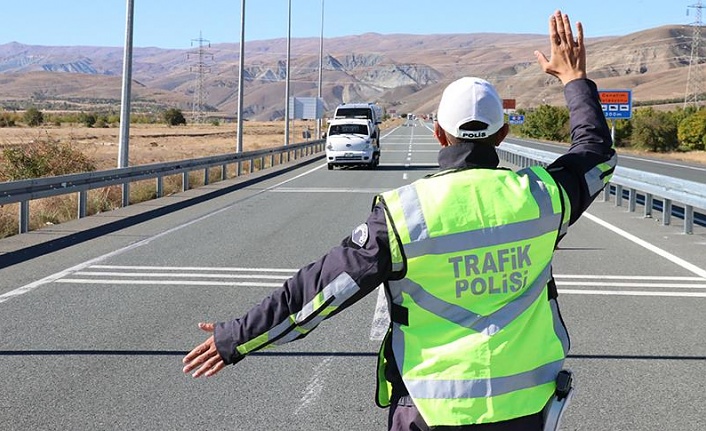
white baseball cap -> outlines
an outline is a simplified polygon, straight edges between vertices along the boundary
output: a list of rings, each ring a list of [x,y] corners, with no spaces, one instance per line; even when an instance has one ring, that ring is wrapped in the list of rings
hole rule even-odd
[[[437,120],[442,129],[455,137],[463,139],[482,139],[492,135],[501,129],[504,124],[503,102],[494,87],[487,81],[474,77],[465,77],[452,82],[444,91],[437,112]],[[477,121],[487,124],[487,128],[480,130],[466,130],[459,128],[470,121]]]

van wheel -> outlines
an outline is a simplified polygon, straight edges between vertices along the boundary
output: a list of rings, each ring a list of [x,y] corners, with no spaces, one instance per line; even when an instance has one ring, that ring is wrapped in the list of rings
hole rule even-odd
[[[327,165],[328,170],[333,170],[333,166],[334,168],[333,164],[329,163]]]

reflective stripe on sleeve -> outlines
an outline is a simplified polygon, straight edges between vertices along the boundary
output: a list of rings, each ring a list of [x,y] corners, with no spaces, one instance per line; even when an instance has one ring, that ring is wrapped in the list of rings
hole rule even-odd
[[[274,342],[275,345],[281,345],[294,340],[311,331],[323,321],[345,301],[359,291],[359,287],[349,274],[343,272],[327,286],[308,304],[296,315],[295,320],[297,323],[297,331],[292,331]]]
[[[271,344],[280,345],[299,338],[313,329],[324,320],[346,300],[358,292],[359,287],[349,274],[344,272],[337,277],[320,292],[297,313],[289,316],[269,331],[236,347],[240,354],[245,355],[261,349]]]
[[[593,196],[601,191],[610,180],[612,177],[612,173],[617,163],[617,156],[615,153],[609,161],[598,165],[585,174],[585,180],[587,184],[590,196]]]

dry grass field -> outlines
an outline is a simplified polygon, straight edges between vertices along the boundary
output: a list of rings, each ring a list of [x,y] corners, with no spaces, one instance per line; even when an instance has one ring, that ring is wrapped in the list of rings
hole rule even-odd
[[[216,126],[208,125],[167,126],[163,125],[131,125],[129,144],[129,162],[130,166],[170,161],[188,159],[235,152],[237,146],[236,123]],[[117,168],[119,148],[119,128],[89,128],[82,126],[63,126],[57,127],[47,126],[34,128],[22,127],[0,128],[0,148],[10,145],[15,146],[45,140],[69,144],[89,157],[99,170]],[[243,122],[243,151],[284,146],[284,122]],[[290,144],[303,142],[302,133],[308,127],[313,137],[315,133],[315,122],[296,121],[290,128]]]

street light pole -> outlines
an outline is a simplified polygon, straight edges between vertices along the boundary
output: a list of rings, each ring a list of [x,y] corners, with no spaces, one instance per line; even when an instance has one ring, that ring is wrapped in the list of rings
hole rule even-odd
[[[131,101],[132,58],[133,52],[134,0],[127,0],[126,23],[124,52],[121,101],[120,129],[119,138],[118,168],[124,168],[128,166],[129,160],[128,156],[129,148],[129,135],[130,123]],[[125,183],[122,187],[122,207],[129,205],[129,184]]]
[[[324,0],[321,0],[321,28],[320,35],[319,58],[319,64],[318,87],[317,114],[318,112],[318,104],[322,97],[322,86],[323,64],[323,47],[324,25]],[[321,139],[322,118],[317,118],[316,139]]]
[[[290,87],[290,68],[291,46],[291,0],[288,0],[288,32],[287,37],[286,60],[286,64],[285,105],[285,132],[284,130],[285,137],[284,144],[285,146],[289,145],[289,121],[290,111],[289,107]]]
[[[244,96],[243,92],[244,86],[243,76],[244,76],[245,28],[245,0],[241,0],[241,25],[240,34],[239,67],[238,94],[237,121],[237,153],[243,153],[243,120],[242,116],[243,112],[243,104]]]

